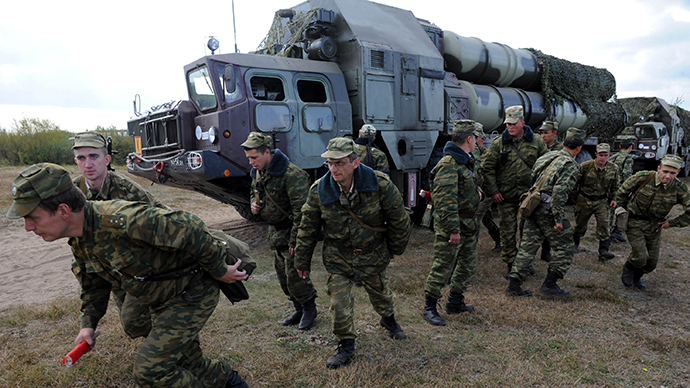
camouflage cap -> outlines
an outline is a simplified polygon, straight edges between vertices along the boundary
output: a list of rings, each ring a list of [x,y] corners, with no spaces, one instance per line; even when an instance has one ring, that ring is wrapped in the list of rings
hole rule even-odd
[[[50,163],[35,164],[23,170],[13,182],[12,189],[12,195],[14,201],[6,215],[10,219],[22,218],[32,212],[42,200],[49,198],[67,191],[73,187],[73,184],[68,171],[61,166]]]
[[[372,138],[376,136],[377,132],[376,128],[372,125],[368,124],[364,124],[359,131],[359,135],[365,137],[370,137]]]
[[[571,127],[567,129],[566,138],[570,137],[574,137],[580,139],[584,141],[586,137],[586,132],[583,130],[575,127]]]
[[[486,136],[483,130],[483,126],[482,124],[478,122],[474,122],[474,136],[479,138],[486,139]]]
[[[620,148],[625,149],[626,149],[634,145],[634,141],[631,139],[624,139],[620,144]]]
[[[661,160],[660,164],[663,165],[679,169],[682,168],[682,164],[683,164],[682,160],[679,156],[671,154],[666,154]]]
[[[456,133],[461,132],[466,132],[471,133],[473,134],[476,128],[475,123],[477,123],[473,120],[465,119],[461,120],[455,120],[453,125],[453,129],[452,132]]]
[[[596,152],[598,153],[605,152],[610,153],[610,145],[607,143],[601,143],[596,146]]]
[[[272,142],[271,136],[258,132],[250,132],[247,139],[241,146],[245,148],[252,149],[258,148],[264,146],[270,147]]]
[[[338,137],[330,140],[328,144],[327,150],[320,156],[324,158],[336,159],[340,159],[348,156],[354,152],[356,152],[355,144],[353,140],[349,138]]]
[[[524,111],[522,106],[518,105],[515,106],[511,106],[505,109],[505,117],[504,124],[513,124],[517,123],[519,119],[524,117]]]
[[[91,131],[93,132],[85,132],[79,133],[74,136],[74,143],[72,149],[80,148],[84,147],[101,148],[106,147],[106,140],[105,136],[101,133]]]
[[[559,125],[558,121],[544,121],[538,129],[540,131],[554,130],[558,130],[559,129]]]

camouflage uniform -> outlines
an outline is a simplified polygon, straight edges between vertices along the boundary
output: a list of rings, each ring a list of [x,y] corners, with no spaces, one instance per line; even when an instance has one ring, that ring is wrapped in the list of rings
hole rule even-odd
[[[295,267],[299,270],[310,271],[312,254],[318,240],[323,225],[325,237],[322,252],[323,262],[328,274],[327,287],[331,300],[331,311],[333,315],[333,333],[341,340],[355,339],[354,314],[354,299],[351,292],[353,284],[361,284],[367,292],[375,311],[384,318],[394,314],[393,292],[389,289],[386,269],[392,257],[403,253],[409,240],[411,229],[409,215],[405,210],[400,192],[385,174],[361,164],[354,171],[353,191],[349,193],[342,192],[339,184],[333,180],[329,172],[311,186],[306,202],[302,209],[302,218],[297,236],[295,255]],[[347,210],[351,211],[368,227],[362,226]],[[368,228],[386,228],[383,233]]]
[[[84,209],[84,237],[69,239],[77,266],[72,269],[81,286],[82,312],[82,328],[95,328],[106,312],[111,286],[117,285],[149,307],[153,321],[151,333],[144,341],[133,362],[135,379],[141,387],[163,386],[168,387],[219,387],[224,385],[232,369],[226,362],[204,358],[200,347],[198,335],[218,303],[219,290],[216,278],[222,277],[227,271],[225,248],[214,240],[201,220],[188,212],[164,210],[139,203],[119,201],[87,202]],[[182,273],[177,279],[141,280],[136,277],[162,276],[167,272]]]
[[[552,151],[559,151],[563,149],[563,143],[561,142],[555,141],[552,145],[548,146],[547,144],[547,149],[549,152]]]
[[[488,232],[498,245],[500,242],[500,231],[494,220],[491,210],[493,203],[491,197],[485,195],[478,205],[476,213],[476,218],[478,222],[482,222],[487,229]],[[481,166],[482,162],[482,157],[489,151],[485,148],[477,145],[472,153],[474,160],[474,173],[477,183],[477,185],[480,189],[484,189],[484,183]]]
[[[518,254],[510,272],[510,278],[522,282],[529,275],[534,257],[544,240],[548,240],[553,251],[552,259],[549,263],[549,272],[555,273],[558,278],[563,278],[572,263],[573,253],[572,227],[566,216],[565,206],[570,192],[575,185],[578,168],[576,163],[567,150],[549,152],[537,160],[532,170],[532,174],[535,188],[539,184],[547,171],[548,173],[541,187],[541,192],[551,196],[550,208],[543,201],[525,221]],[[562,232],[557,232],[553,229],[556,223],[560,223],[564,226]]]
[[[285,295],[289,297],[291,301],[304,304],[316,298],[316,291],[310,279],[302,279],[298,276],[289,247],[295,248],[296,238],[302,214],[301,209],[305,201],[309,186],[309,178],[307,173],[292,163],[279,149],[271,151],[272,158],[267,170],[258,173],[253,167],[250,173],[252,180],[252,193],[258,193],[261,206],[259,216],[270,225],[268,233],[269,244],[274,256],[274,265],[280,285]],[[251,196],[251,203],[256,202],[256,196]],[[267,198],[266,191],[273,200]]]
[[[595,160],[591,160],[581,164],[577,176],[577,182],[576,189],[577,197],[575,211],[575,225],[573,233],[578,238],[586,234],[587,224],[593,213],[597,223],[597,239],[600,241],[607,241],[610,237],[610,232],[608,223],[610,204],[613,199],[619,184],[619,176],[618,167],[614,164],[607,162],[606,166],[602,169],[598,167]]]
[[[621,183],[626,181],[633,173],[633,158],[631,154],[623,151],[620,151],[610,156],[608,163],[614,164],[619,167],[620,179]]]
[[[390,170],[388,162],[387,157],[384,152],[374,146],[370,147],[372,158],[372,162],[370,163],[367,162],[367,155],[368,139],[364,138],[359,138],[354,141],[357,145],[356,151],[361,162],[375,170],[384,172],[389,174]]]
[[[509,134],[507,129],[492,142],[483,162],[482,170],[485,183],[486,195],[491,196],[500,193],[504,199],[498,206],[500,217],[500,225],[502,250],[501,254],[504,262],[511,265],[517,254],[516,237],[518,228],[517,215],[520,196],[530,188],[532,184],[531,169],[538,158],[547,152],[546,145],[541,137],[534,134],[529,126],[524,125],[523,129],[524,133],[520,139],[515,139]]]

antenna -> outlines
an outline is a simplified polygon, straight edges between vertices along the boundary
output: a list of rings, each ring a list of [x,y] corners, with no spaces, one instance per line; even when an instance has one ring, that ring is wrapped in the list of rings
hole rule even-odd
[[[234,0],[232,0],[232,6],[233,24],[234,39],[235,45],[235,53],[239,53],[239,51],[237,45],[236,29],[235,18],[234,4]]]

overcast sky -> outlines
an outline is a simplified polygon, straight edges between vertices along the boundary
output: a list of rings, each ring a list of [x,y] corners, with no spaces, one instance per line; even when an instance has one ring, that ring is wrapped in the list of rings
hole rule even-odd
[[[209,53],[205,46],[208,35],[220,39],[222,53],[234,52],[232,0],[178,1],[50,1],[7,1],[2,7],[3,18],[0,22],[0,128],[10,129],[14,120],[29,118],[48,119],[65,130],[78,131],[113,126],[123,130],[132,114],[132,104],[135,94],[140,94],[143,109],[173,100],[186,99],[183,66]],[[681,96],[684,100],[683,107],[690,110],[690,0],[582,0],[578,1],[504,0],[467,1],[463,0],[382,0],[377,2],[410,10],[417,16],[462,36],[474,36],[486,41],[503,43],[515,48],[534,48],[553,56],[609,70],[616,77],[618,97],[657,96],[671,102]],[[278,0],[234,0],[238,48],[242,53],[256,49],[271,25],[275,11],[296,5],[300,1]]]

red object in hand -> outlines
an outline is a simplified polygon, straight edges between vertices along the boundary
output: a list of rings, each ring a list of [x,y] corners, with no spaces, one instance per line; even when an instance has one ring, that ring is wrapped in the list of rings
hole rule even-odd
[[[78,345],[64,357],[62,364],[67,367],[71,367],[80,357],[90,350],[90,347],[86,341],[83,341]]]

